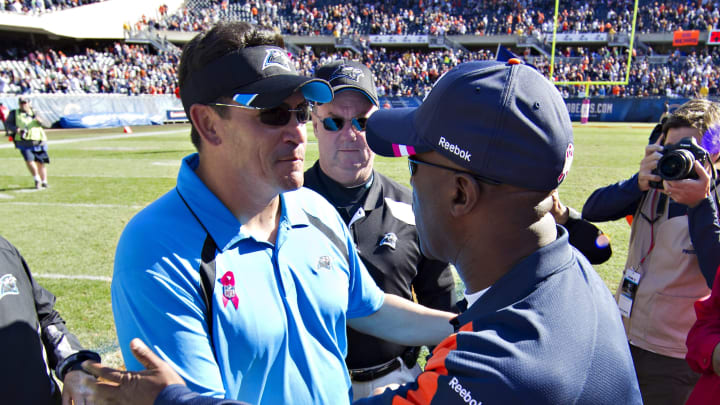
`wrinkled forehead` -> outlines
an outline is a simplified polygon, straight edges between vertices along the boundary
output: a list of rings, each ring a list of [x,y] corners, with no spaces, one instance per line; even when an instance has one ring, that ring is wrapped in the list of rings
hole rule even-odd
[[[365,116],[373,111],[377,109],[369,100],[365,95],[358,91],[352,90],[342,90],[334,95],[332,102],[317,105],[317,111],[322,114],[331,114],[350,117]]]

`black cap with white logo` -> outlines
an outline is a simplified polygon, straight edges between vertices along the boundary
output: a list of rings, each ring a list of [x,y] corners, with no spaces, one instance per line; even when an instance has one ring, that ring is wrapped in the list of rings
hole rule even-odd
[[[372,73],[369,68],[360,62],[343,60],[339,60],[323,65],[316,70],[315,77],[329,82],[332,88],[335,93],[349,89],[358,91],[362,93],[377,107],[379,103],[375,84]]]
[[[180,90],[181,99],[186,112],[190,116],[189,110],[191,105],[210,103],[223,96],[231,98],[242,105],[261,108],[272,108],[279,105],[296,91],[300,90],[306,99],[314,102],[325,103],[332,100],[333,92],[326,81],[299,75],[286,49],[273,46],[256,46],[239,49],[229,53],[213,61],[201,69],[190,73]]]

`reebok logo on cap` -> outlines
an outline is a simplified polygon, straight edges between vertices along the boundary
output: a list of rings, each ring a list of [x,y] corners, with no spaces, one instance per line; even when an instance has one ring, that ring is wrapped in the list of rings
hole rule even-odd
[[[268,49],[265,59],[263,63],[262,70],[266,69],[273,66],[281,68],[288,71],[292,71],[291,66],[291,62],[286,52],[278,49]]]
[[[352,66],[342,65],[332,73],[328,80],[332,85],[332,81],[339,78],[346,78],[353,81],[358,82],[364,74],[360,69]]]
[[[471,158],[471,153],[461,148],[457,145],[449,143],[445,138],[441,136],[439,140],[438,145],[444,149],[452,153],[469,162],[470,162]]]

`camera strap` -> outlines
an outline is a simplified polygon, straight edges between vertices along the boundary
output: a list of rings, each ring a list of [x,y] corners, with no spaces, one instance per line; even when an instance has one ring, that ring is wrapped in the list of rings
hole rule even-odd
[[[667,200],[667,196],[657,190],[653,190],[652,200],[650,207],[655,207],[655,215],[653,219],[648,218],[640,209],[640,214],[642,218],[648,221],[650,225],[650,245],[647,252],[643,256],[635,269],[639,270],[641,266],[647,258],[654,248],[655,243],[654,234],[654,223],[658,221],[662,217],[664,213]],[[659,194],[660,196],[657,205],[655,205],[655,201]]]
[[[652,198],[651,207],[655,207],[655,216],[651,219],[640,210],[640,216],[648,222],[651,226],[657,221],[661,218],[664,213],[666,205],[667,199],[666,195],[655,190],[654,190]],[[659,200],[657,205],[655,205],[655,199],[659,193],[660,195]],[[641,208],[644,202],[644,198],[640,204]],[[647,199],[647,193],[645,197]]]

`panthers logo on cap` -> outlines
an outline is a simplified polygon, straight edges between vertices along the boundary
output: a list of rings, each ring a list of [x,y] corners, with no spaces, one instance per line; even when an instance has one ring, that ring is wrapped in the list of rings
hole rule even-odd
[[[341,78],[346,78],[355,82],[359,82],[360,78],[364,76],[364,74],[361,69],[354,67],[345,65],[341,65],[332,73],[328,80],[330,82],[336,79]]]
[[[291,64],[292,63],[287,53],[279,49],[268,49],[265,59],[263,63],[262,70],[264,70],[270,67],[278,67],[288,71],[292,71]]]

